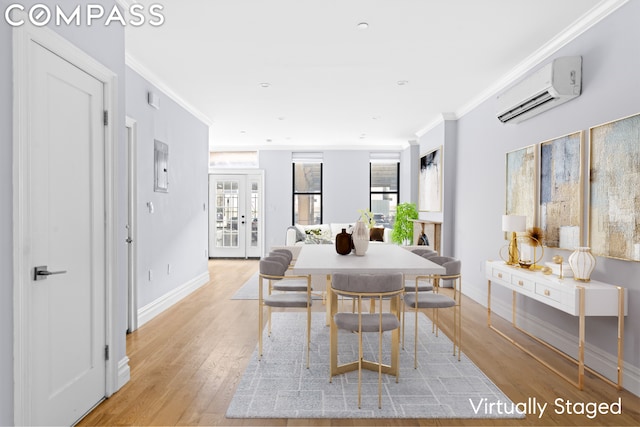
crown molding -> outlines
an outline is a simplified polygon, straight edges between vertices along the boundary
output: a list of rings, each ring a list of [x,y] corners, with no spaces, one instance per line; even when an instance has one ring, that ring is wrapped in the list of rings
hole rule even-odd
[[[166,95],[182,107],[208,126],[212,126],[213,122],[210,118],[181,97],[156,75],[147,68],[141,64],[127,52],[125,52],[125,64],[163,92]]]
[[[356,145],[320,145],[300,146],[293,144],[289,145],[285,144],[263,145],[250,144],[244,145],[230,144],[218,144],[214,143],[209,145],[209,151],[295,151],[315,151],[319,152],[330,151],[353,151],[388,152],[398,152],[404,150],[408,145],[403,144],[391,145],[376,145],[372,146]]]
[[[457,117],[460,118],[477,107],[485,101],[494,96],[525,76],[529,72],[543,61],[601,21],[609,15],[628,2],[630,0],[603,0],[568,27],[540,48],[534,52],[500,79],[481,93],[475,98],[458,110],[456,112]],[[424,128],[430,130],[433,126]]]

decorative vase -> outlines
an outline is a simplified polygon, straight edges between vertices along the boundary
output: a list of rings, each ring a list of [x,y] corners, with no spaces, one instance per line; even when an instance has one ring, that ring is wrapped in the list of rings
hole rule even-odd
[[[353,245],[354,245],[356,255],[361,256],[365,255],[369,245],[369,241],[370,235],[369,230],[365,223],[361,221],[357,221],[353,229],[352,234]]]
[[[574,280],[589,282],[591,273],[594,270],[596,261],[594,256],[592,255],[589,247],[577,247],[575,251],[569,256],[568,261],[574,275]]]
[[[342,228],[342,231],[336,235],[335,242],[335,247],[338,254],[344,255],[348,255],[351,251],[351,241],[352,239],[350,234],[346,232],[346,228]]]

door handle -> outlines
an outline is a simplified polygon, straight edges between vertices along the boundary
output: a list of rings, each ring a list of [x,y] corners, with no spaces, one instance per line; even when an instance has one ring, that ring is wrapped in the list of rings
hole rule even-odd
[[[132,238],[130,237],[129,237],[124,241],[129,244],[133,242]]]
[[[68,272],[66,270],[60,271],[54,271],[52,272],[47,270],[47,266],[46,265],[44,266],[40,266],[34,267],[34,272],[33,279],[37,281],[40,280],[44,280],[48,277],[47,276],[59,274],[64,274]]]

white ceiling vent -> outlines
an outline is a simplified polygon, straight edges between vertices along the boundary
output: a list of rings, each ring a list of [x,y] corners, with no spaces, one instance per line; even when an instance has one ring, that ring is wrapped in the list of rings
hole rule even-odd
[[[498,110],[497,117],[502,123],[518,123],[581,95],[581,72],[582,58],[578,56],[556,58],[536,72],[497,97]]]

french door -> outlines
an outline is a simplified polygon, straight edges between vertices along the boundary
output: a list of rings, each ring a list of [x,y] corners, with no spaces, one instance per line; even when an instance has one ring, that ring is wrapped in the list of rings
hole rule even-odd
[[[241,174],[209,174],[209,256],[213,258],[258,258],[262,256],[263,225],[263,180],[262,173],[246,173]]]

